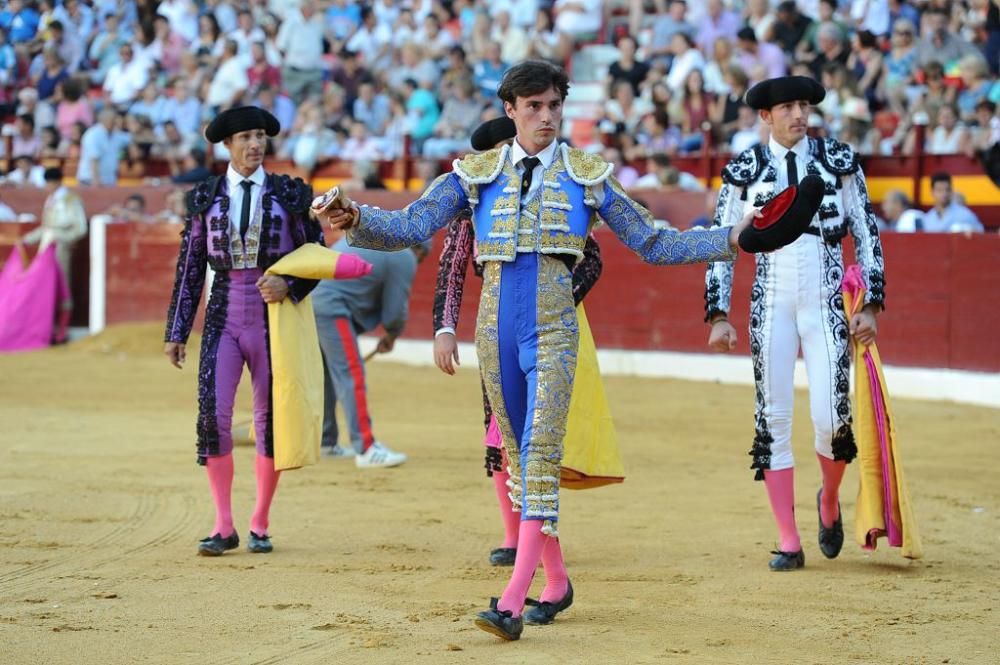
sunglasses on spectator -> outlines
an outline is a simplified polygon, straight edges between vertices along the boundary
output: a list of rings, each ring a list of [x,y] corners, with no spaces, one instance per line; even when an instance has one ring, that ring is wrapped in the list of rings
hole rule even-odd
[[[895,36],[896,35],[903,36],[913,36],[913,32],[905,30],[898,30],[894,31]]]

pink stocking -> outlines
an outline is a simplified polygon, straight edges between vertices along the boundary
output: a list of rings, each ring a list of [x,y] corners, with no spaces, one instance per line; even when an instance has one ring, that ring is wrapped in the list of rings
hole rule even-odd
[[[256,473],[257,493],[255,507],[250,524],[250,530],[260,536],[267,535],[269,510],[277,486],[280,473],[274,469],[274,459],[258,454],[256,458]]]
[[[568,575],[562,555],[559,539],[549,537],[545,545],[542,556],[542,562],[546,580],[546,584],[540,597],[540,601],[555,603],[563,599],[568,590]]]
[[[846,461],[835,461],[817,453],[823,475],[823,484],[820,505],[820,516],[825,527],[832,527],[839,516],[839,488],[846,469]]]
[[[542,520],[522,520],[520,524],[517,554],[511,578],[498,603],[498,610],[503,611],[512,611],[515,617],[521,616],[525,600],[537,567],[541,559],[546,543],[551,538],[540,531],[543,524]]]
[[[231,491],[234,473],[234,467],[232,455],[228,454],[223,456],[206,457],[206,468],[212,496],[216,511],[216,519],[214,528],[211,535],[219,534],[223,537],[227,537],[233,533],[234,529],[231,502]]]
[[[795,522],[794,507],[794,468],[788,468],[776,471],[765,469],[765,483],[773,514],[779,530],[780,548],[781,552],[797,552],[801,549],[801,545]]]
[[[493,471],[493,478],[494,484],[502,519],[504,524],[504,536],[502,548],[516,548],[518,544],[518,533],[520,521],[520,514],[512,510],[512,503],[509,496],[509,489],[506,484],[510,475],[505,471]]]

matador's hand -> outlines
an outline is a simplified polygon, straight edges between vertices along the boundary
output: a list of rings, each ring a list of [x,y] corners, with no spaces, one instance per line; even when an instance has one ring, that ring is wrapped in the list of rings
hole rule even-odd
[[[732,227],[729,236],[729,241],[730,247],[734,250],[739,249],[739,236],[743,230],[751,224],[753,220],[762,216],[759,208],[752,208],[745,214],[740,221]]]
[[[182,343],[171,342],[167,342],[164,348],[164,352],[171,364],[177,368],[182,370],[182,366],[186,359],[186,345]]]
[[[708,345],[714,351],[723,353],[731,351],[735,348],[737,340],[737,332],[727,319],[720,319],[712,324]]]
[[[853,315],[850,322],[850,332],[858,342],[866,346],[874,343],[877,335],[877,322],[875,314],[868,306],[859,312]]]
[[[360,215],[360,211],[355,203],[336,186],[323,195],[315,198],[311,205],[311,210],[314,216],[323,224],[334,230],[348,230],[356,224]]]
[[[457,345],[454,333],[441,333],[434,338],[433,349],[434,361],[438,368],[443,372],[450,375],[455,375],[454,365],[460,365]]]
[[[263,299],[267,303],[281,302],[287,295],[289,290],[287,282],[281,276],[275,275],[264,275],[259,278],[256,283]]]

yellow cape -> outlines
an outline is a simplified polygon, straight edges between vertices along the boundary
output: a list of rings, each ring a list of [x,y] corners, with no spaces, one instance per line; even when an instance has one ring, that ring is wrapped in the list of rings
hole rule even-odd
[[[877,348],[874,344],[867,346],[854,342],[853,355],[855,377],[854,410],[854,431],[858,449],[859,485],[855,525],[855,539],[862,548],[874,550],[879,536],[886,536],[890,546],[899,546],[903,557],[914,559],[922,558],[922,548],[903,471],[886,384]],[[864,306],[864,289],[848,287],[844,291],[844,302],[848,319]],[[860,276],[849,275],[848,279],[860,280]]]
[[[311,298],[307,297],[295,304],[289,297],[280,302],[268,304],[268,311],[272,381],[272,406],[275,470],[287,470],[317,463],[319,459],[323,420],[324,370]],[[307,279],[332,279],[340,253],[316,244],[306,244],[283,257],[267,270],[265,274],[278,274]]]
[[[601,379],[595,344],[583,306],[577,307],[579,327],[579,341],[578,356],[573,389],[569,410],[562,465],[561,486],[570,489],[585,489],[624,481],[624,470],[619,451],[617,435],[607,402]]]

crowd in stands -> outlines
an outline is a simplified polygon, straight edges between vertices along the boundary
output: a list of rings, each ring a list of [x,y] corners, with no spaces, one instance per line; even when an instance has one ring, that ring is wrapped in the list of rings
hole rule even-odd
[[[164,160],[176,182],[194,182],[208,174],[211,161],[227,159],[224,146],[206,144],[203,128],[222,109],[250,102],[269,109],[283,127],[273,144],[274,153],[308,171],[328,159],[358,160],[357,181],[377,180],[369,164],[399,157],[406,149],[433,162],[467,150],[473,127],[502,111],[494,91],[509,65],[526,58],[546,58],[569,66],[579,85],[578,55],[594,45],[614,54],[586,72],[604,93],[585,146],[620,159],[619,174],[626,185],[636,185],[643,171],[685,184],[681,173],[671,174],[670,157],[698,153],[709,139],[713,149],[738,152],[766,138],[766,129],[742,101],[746,89],[762,79],[787,74],[811,75],[829,91],[810,123],[819,133],[845,140],[866,154],[910,154],[916,149],[916,124],[926,124],[924,151],[937,154],[988,155],[999,141],[1000,0],[697,0],[370,0],[7,0],[0,5],[0,107],[8,119],[0,149],[10,150],[7,183],[40,183],[41,162],[54,157],[67,160],[80,184],[114,185],[120,175],[150,159]]]

